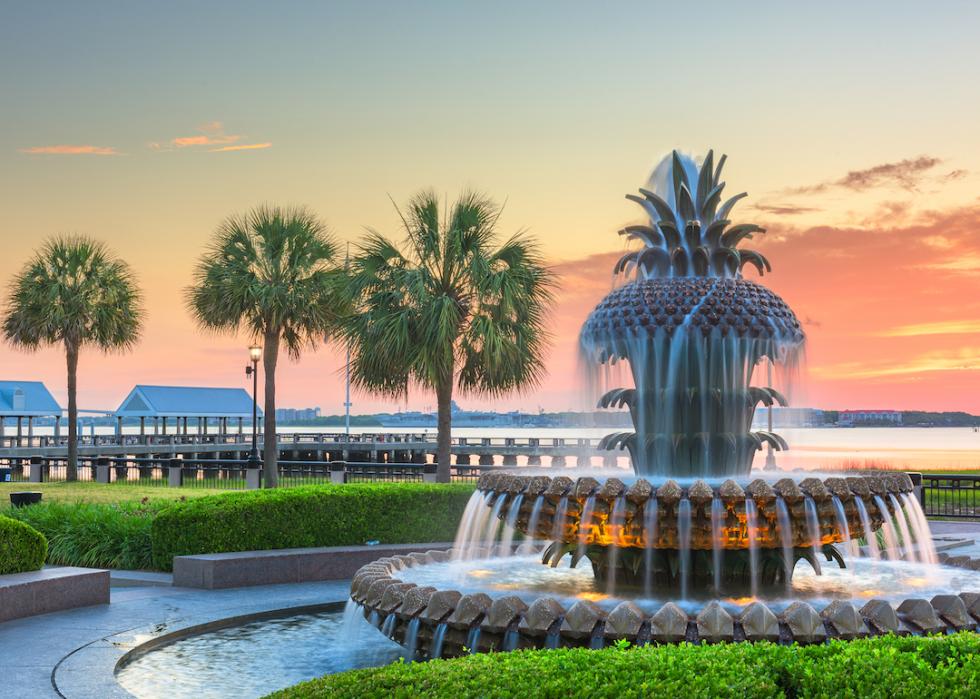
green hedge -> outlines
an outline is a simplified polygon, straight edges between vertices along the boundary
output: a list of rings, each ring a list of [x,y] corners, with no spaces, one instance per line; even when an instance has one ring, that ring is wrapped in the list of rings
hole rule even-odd
[[[171,506],[154,519],[152,527],[153,563],[158,569],[171,570],[173,555],[327,546],[359,545],[374,539],[384,544],[452,541],[473,487],[465,484],[439,485],[401,483],[397,484],[346,484],[239,492],[194,499]]]
[[[150,528],[154,515],[169,505],[166,501],[140,501],[112,504],[48,502],[10,510],[9,515],[30,525],[45,535],[49,543],[47,561],[54,564],[123,569],[148,569],[152,567]]]
[[[0,515],[0,575],[10,574],[38,570],[43,566],[48,548],[48,544],[44,535],[30,526],[19,521]]]
[[[747,697],[875,697],[923,699],[929,697],[977,697],[980,692],[980,636],[970,631],[948,636],[898,638],[893,636],[805,647],[747,643],[698,646],[688,644],[593,651],[584,649],[480,654],[452,660],[393,665],[326,676],[270,695],[274,699],[311,699],[323,697],[435,697],[457,699],[472,697],[613,697],[620,699],[632,697]]]

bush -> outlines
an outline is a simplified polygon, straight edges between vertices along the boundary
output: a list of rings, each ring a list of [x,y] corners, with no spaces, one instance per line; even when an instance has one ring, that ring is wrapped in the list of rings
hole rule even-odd
[[[43,566],[48,548],[48,543],[43,534],[28,525],[13,519],[0,515],[0,575],[18,573],[38,570]]]
[[[148,569],[152,567],[152,554],[150,527],[154,515],[170,503],[162,501],[143,501],[113,504],[48,502],[11,510],[8,514],[28,524],[44,534],[49,542],[47,559],[50,563],[88,567],[126,569]]]
[[[153,562],[158,569],[171,570],[173,556],[240,551],[351,545],[361,545],[373,539],[385,544],[452,541],[473,487],[465,484],[441,485],[400,483],[396,484],[346,484],[239,492],[200,498],[171,506],[156,517],[152,527]]]
[[[901,638],[892,636],[803,647],[763,643],[753,644],[650,646],[628,649],[610,648],[600,651],[577,649],[481,654],[450,660],[408,664],[403,663],[327,676],[269,695],[276,699],[310,699],[322,697],[516,697],[701,697],[916,697],[976,697],[980,683],[980,636],[969,631],[947,636]]]

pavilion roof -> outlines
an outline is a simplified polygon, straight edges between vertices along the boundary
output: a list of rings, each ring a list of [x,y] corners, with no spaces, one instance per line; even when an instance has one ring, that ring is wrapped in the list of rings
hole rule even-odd
[[[62,415],[62,409],[45,385],[41,382],[35,381],[6,381],[0,381],[0,416],[25,416],[29,417],[44,416],[58,416]]]
[[[114,413],[120,417],[252,417],[252,398],[248,392],[241,388],[166,386],[136,385]]]

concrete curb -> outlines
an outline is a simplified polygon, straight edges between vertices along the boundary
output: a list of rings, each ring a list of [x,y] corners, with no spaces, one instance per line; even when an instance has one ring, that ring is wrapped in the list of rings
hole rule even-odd
[[[362,567],[378,559],[420,550],[449,550],[451,543],[428,544],[404,544],[285,549],[177,556],[173,560],[173,586],[203,589],[222,589],[262,585],[313,582],[350,579]]]
[[[48,567],[38,571],[0,576],[0,622],[75,608],[110,603],[110,571],[75,567]]]

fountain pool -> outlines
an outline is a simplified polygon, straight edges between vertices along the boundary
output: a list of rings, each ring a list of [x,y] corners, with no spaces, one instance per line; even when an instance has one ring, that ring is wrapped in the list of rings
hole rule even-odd
[[[353,605],[329,605],[324,611],[251,622],[226,628],[195,633],[191,628],[187,635],[147,651],[134,653],[122,661],[116,673],[117,681],[129,692],[140,699],[157,699],[164,696],[173,699],[245,699],[264,696],[273,691],[326,674],[387,664],[405,655],[402,647],[386,638],[369,625]]]

